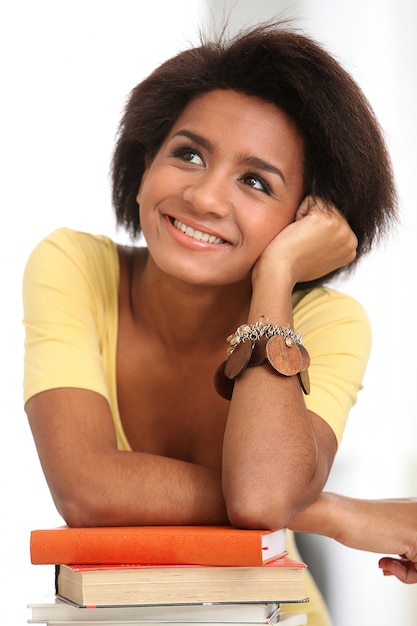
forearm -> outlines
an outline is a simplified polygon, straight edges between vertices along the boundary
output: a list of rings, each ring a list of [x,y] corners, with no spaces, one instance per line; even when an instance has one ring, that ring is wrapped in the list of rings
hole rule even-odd
[[[264,366],[251,369],[237,382],[225,432],[223,462],[223,489],[232,523],[239,525],[277,527],[285,524],[290,518],[316,498],[323,485],[317,474],[318,462],[317,440],[302,399],[297,378],[281,380]]]
[[[287,527],[292,530],[297,532],[322,535],[335,539],[340,533],[342,529],[344,521],[343,516],[343,507],[347,502],[344,497],[336,494],[326,492],[322,492],[315,501],[295,516],[288,522]]]
[[[249,525],[263,525],[271,527],[286,523],[317,499],[327,479],[337,446],[333,432],[319,417],[306,411],[296,376],[286,378],[272,373],[263,366],[245,372],[235,386],[224,440],[223,489],[230,519]],[[292,324],[292,292],[296,284],[312,281],[352,261],[356,255],[357,239],[344,217],[335,209],[324,206],[315,198],[307,197],[298,208],[293,222],[281,231],[267,246],[257,261],[252,272],[252,296],[248,319],[249,325],[254,323],[265,314],[274,325]]]
[[[123,452],[115,450],[100,458],[99,469],[93,470],[94,458],[90,459],[90,471],[85,467],[84,477],[77,474],[77,485],[68,485],[65,490],[60,489],[60,497],[55,499],[58,509],[68,524],[76,526],[119,525],[163,525],[228,524],[221,488],[219,472],[205,467],[161,456],[132,452]]]
[[[36,395],[27,404],[26,409],[44,473],[58,511],[69,525],[80,526],[106,525],[209,524],[228,523],[221,488],[220,470],[159,455],[140,452],[118,450],[113,421],[107,401],[103,396],[87,390],[67,388],[47,391]]]
[[[361,550],[383,554],[396,555],[379,559],[379,566],[386,576],[396,576],[400,581],[410,584],[417,583],[417,498],[374,500],[356,499],[330,493],[323,493],[314,503],[291,521],[287,526],[292,530],[323,535],[332,538],[349,547]]]
[[[276,527],[283,524],[317,498],[324,485],[329,469],[320,449],[320,443],[310,415],[306,409],[302,391],[297,376],[281,376],[266,363],[261,366],[250,367],[236,380],[225,433],[223,463],[223,490],[232,522],[240,525]],[[281,281],[264,281],[254,290],[248,322],[253,323],[266,314],[271,322],[278,325],[292,324],[291,284],[285,279]],[[277,302],[277,292],[280,296]]]
[[[417,562],[417,499],[397,499],[369,500],[346,497],[338,494],[324,492],[313,504],[290,521],[288,527],[295,531],[323,535],[334,539],[351,548],[379,553],[400,555],[405,554],[412,562]]]

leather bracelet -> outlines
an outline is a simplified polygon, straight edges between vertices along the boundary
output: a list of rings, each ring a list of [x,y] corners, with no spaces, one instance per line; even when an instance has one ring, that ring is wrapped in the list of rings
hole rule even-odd
[[[310,393],[308,370],[310,359],[308,352],[302,344],[301,335],[292,331],[289,325],[279,326],[270,324],[266,316],[262,316],[255,325],[241,325],[235,333],[226,338],[230,345],[228,349],[228,358],[220,364],[215,373],[214,382],[216,390],[225,399],[231,400],[235,379],[239,376],[249,367],[257,366],[266,363],[270,365],[275,373],[284,376],[290,376],[297,375],[302,390],[305,395]]]

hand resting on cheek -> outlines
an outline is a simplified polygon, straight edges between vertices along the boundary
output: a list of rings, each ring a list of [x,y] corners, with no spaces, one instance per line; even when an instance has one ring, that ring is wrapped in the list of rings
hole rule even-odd
[[[279,233],[265,249],[254,268],[255,275],[265,269],[272,271],[278,267],[285,270],[292,279],[293,284],[315,280],[349,264],[356,258],[357,238],[343,215],[333,206],[327,204],[320,199],[307,195],[296,212],[294,221]]]

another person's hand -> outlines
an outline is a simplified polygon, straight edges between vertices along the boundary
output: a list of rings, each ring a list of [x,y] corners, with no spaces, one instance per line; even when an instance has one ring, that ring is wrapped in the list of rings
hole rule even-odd
[[[379,560],[379,565],[385,576],[394,576],[402,582],[408,584],[417,583],[417,499],[364,500],[347,499],[346,513],[351,514],[351,519],[347,518],[343,531],[335,538],[342,543],[349,546],[370,551],[397,555],[401,557],[386,556]]]
[[[385,576],[394,576],[400,580],[400,581],[408,584],[417,583],[417,561],[404,558],[397,559],[390,557],[384,557],[379,560],[379,567],[382,569]]]
[[[295,531],[313,533],[331,537],[347,547],[387,555],[379,560],[379,566],[387,576],[394,576],[404,583],[417,583],[417,498],[404,498],[371,500],[352,498],[333,493],[324,492],[313,504],[291,521],[288,527]]]
[[[394,555],[399,555],[412,563],[417,563],[417,499],[413,498],[369,500],[348,498],[334,494],[328,494],[335,508],[335,515],[342,515],[338,531],[333,534],[334,538],[343,544],[357,549]]]

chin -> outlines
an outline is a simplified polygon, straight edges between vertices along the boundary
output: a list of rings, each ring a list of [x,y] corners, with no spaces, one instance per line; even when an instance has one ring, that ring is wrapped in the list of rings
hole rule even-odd
[[[248,278],[251,274],[241,275],[233,275],[225,273],[224,267],[207,268],[202,268],[200,264],[196,263],[174,263],[171,259],[166,261],[161,259],[157,264],[160,270],[168,277],[175,279],[191,286],[200,287],[212,288],[221,287],[226,287],[232,284],[242,282]]]

